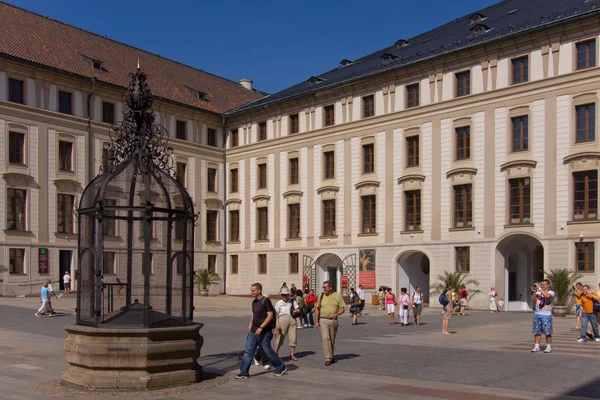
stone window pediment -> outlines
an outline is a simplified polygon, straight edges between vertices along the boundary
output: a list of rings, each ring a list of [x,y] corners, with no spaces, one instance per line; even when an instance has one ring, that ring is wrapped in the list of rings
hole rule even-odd
[[[221,209],[222,205],[222,201],[218,199],[211,198],[209,199],[205,199],[205,203],[207,207],[207,209],[216,210]]]
[[[371,195],[373,195],[377,193],[377,189],[380,185],[380,181],[370,180],[365,180],[360,182],[355,185],[355,189],[360,191],[359,192],[360,196]]]
[[[320,195],[322,200],[332,199],[336,199],[337,198],[337,194],[339,191],[339,187],[335,186],[323,186],[319,188],[318,188],[316,193]]]
[[[34,177],[30,175],[25,173],[15,172],[7,172],[2,175],[5,180],[9,186],[27,186],[35,181]]]
[[[261,207],[269,207],[270,197],[271,196],[260,194],[253,197],[252,200],[256,205],[256,207],[260,208]]]
[[[239,199],[228,199],[225,204],[230,211],[235,211],[240,209],[242,201]]]
[[[458,167],[460,168],[455,168],[451,170],[446,173],[446,178],[448,179],[452,178],[453,180],[456,178],[467,178],[468,180],[472,180],[475,175],[477,174],[477,170],[476,168],[464,167]]]
[[[600,164],[600,152],[596,151],[586,151],[567,155],[563,160],[563,164],[565,165],[569,164],[572,169],[587,169],[591,167],[598,167]]]
[[[53,181],[54,185],[58,188],[59,191],[64,192],[79,192],[82,188],[81,184],[78,181],[70,179],[57,179]]]
[[[398,178],[398,184],[402,185],[406,188],[411,187],[421,187],[426,178],[425,175],[417,174],[408,174]]]
[[[289,204],[295,204],[300,203],[301,199],[303,195],[303,192],[298,190],[290,190],[282,194],[288,205]]]
[[[526,173],[530,173],[532,168],[534,170],[537,164],[537,161],[521,159],[523,160],[519,160],[509,161],[505,163],[500,166],[500,171],[503,172],[508,171],[508,175],[512,175],[514,172],[518,171],[523,172],[523,169],[525,169]]]

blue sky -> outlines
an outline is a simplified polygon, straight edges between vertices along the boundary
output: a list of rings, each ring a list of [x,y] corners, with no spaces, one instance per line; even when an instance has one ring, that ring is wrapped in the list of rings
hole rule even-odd
[[[94,2],[77,0],[7,0],[12,4],[110,38],[230,79],[249,78],[254,80],[255,88],[273,93],[338,66],[342,58],[355,59],[392,44],[398,39],[410,37],[498,2],[494,0],[430,0],[426,1],[388,0],[293,1],[237,0],[206,1],[200,0],[137,0],[106,0]]]

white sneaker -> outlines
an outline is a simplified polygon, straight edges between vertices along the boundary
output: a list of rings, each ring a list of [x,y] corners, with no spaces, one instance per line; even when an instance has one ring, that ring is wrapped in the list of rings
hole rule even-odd
[[[599,342],[600,342],[600,338],[595,338],[594,341]]]
[[[577,342],[578,342],[582,343],[588,341],[585,339],[579,338],[578,340],[577,338]]]
[[[551,353],[552,351],[551,347],[546,347],[544,351],[544,353]]]
[[[254,364],[255,366],[259,366],[260,364],[260,362],[255,358],[253,358]]]
[[[531,352],[533,353],[540,352],[540,348],[539,347],[535,347],[533,348],[532,348]]]
[[[271,369],[271,365],[269,364],[265,364],[263,368],[266,370],[267,370]]]

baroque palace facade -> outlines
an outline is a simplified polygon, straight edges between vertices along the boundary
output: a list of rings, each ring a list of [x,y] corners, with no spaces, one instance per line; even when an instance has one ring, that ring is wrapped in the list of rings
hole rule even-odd
[[[478,280],[484,294],[493,285],[511,310],[528,310],[529,286],[550,269],[566,267],[581,272],[583,283],[598,283],[595,246],[600,235],[597,211],[600,149],[595,133],[600,86],[597,57],[600,14],[596,0],[507,0],[356,60],[343,60],[339,67],[270,96],[251,89],[248,81],[232,82],[3,4],[0,17],[16,35],[0,56],[0,133],[7,150],[1,153],[0,207],[7,216],[0,220],[0,256],[9,269],[6,289],[15,294],[36,290],[41,278],[56,280],[67,269],[76,269],[76,224],[70,211],[92,173],[98,173],[111,117],[119,114],[127,75],[138,57],[157,97],[155,112],[172,137],[178,174],[192,194],[200,214],[196,246],[201,266],[216,270],[225,278],[219,289],[231,294],[246,294],[251,283],[260,280],[268,293],[276,293],[283,281],[317,287],[321,280],[333,279],[339,291],[362,284],[369,293],[381,285],[427,289],[445,271],[461,271]],[[104,266],[106,281],[119,277],[120,226],[114,226],[114,261]],[[45,49],[36,55],[22,45],[28,35],[19,36],[24,24],[38,40],[33,45]],[[71,51],[58,61],[49,55],[66,49],[51,46],[58,30]],[[87,134],[86,99],[90,92],[91,134]],[[472,306],[486,307],[486,294],[474,296]]]

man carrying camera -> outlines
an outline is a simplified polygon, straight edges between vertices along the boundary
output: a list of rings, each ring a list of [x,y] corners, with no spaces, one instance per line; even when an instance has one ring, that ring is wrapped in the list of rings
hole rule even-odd
[[[550,290],[550,282],[548,279],[544,279],[539,286],[535,283],[531,288],[532,292],[531,301],[535,302],[535,306],[533,324],[533,331],[535,343],[531,351],[535,353],[540,351],[541,334],[546,335],[546,347],[543,353],[551,353],[552,335],[552,319],[553,303],[555,295],[554,291]]]
[[[580,338],[576,341],[581,342],[586,342],[588,322],[591,323],[592,330],[594,339],[596,342],[600,342],[600,336],[598,330],[597,321],[598,321],[596,313],[594,311],[594,302],[600,301],[600,297],[596,293],[592,292],[588,285],[583,285],[583,292],[580,298],[581,302],[582,321],[580,331]]]

